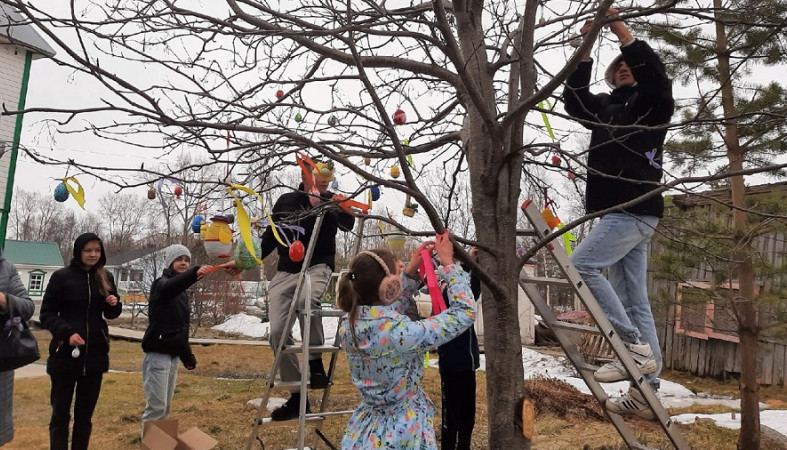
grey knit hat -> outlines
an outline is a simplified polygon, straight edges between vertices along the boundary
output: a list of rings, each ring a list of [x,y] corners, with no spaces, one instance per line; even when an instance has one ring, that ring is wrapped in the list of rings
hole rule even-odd
[[[191,258],[191,254],[188,248],[183,245],[179,244],[175,244],[166,248],[165,255],[165,268],[169,268],[175,260],[182,256],[186,256]]]

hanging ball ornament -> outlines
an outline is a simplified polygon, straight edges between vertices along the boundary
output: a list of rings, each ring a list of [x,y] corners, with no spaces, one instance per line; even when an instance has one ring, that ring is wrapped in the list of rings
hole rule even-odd
[[[181,186],[177,185],[174,189],[174,194],[176,199],[179,199],[183,192],[183,190]]]
[[[569,180],[574,180],[576,177],[576,175],[572,172],[568,172],[567,176]]]
[[[398,109],[393,113],[392,118],[394,124],[398,125],[402,125],[406,123],[406,115],[404,111],[400,109]]]
[[[275,94],[278,99],[280,99],[284,97],[284,93],[283,90],[280,89],[276,91],[276,94]]]
[[[69,193],[67,188],[65,184],[61,182],[56,187],[54,191],[54,199],[58,202],[65,202],[69,197]]]
[[[553,166],[560,166],[561,164],[561,160],[557,155],[553,155],[551,158],[551,162]]]
[[[378,201],[380,197],[381,193],[379,186],[374,186],[370,188],[371,195],[373,201]]]
[[[395,179],[399,177],[400,175],[400,170],[398,166],[397,165],[393,165],[390,172],[391,177],[395,178]]]
[[[204,222],[204,218],[200,215],[196,215],[193,219],[191,223],[191,228],[192,232],[196,233],[200,233],[200,231],[201,227]]]
[[[304,246],[302,242],[297,240],[290,245],[289,252],[289,256],[291,260],[295,262],[299,262],[303,260],[305,255],[305,250]]]
[[[302,122],[303,118],[301,114],[299,112],[294,116],[294,120],[299,123]]]
[[[333,115],[331,115],[328,119],[328,123],[331,127],[335,127],[338,123],[338,119]]]

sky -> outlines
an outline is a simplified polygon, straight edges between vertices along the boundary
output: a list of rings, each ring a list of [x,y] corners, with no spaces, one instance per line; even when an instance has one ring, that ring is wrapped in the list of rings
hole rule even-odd
[[[566,358],[547,355],[527,347],[522,347],[523,357],[524,379],[540,376],[554,378],[565,382],[573,386],[583,393],[591,395],[591,391],[579,376]],[[700,392],[696,394],[683,385],[662,379],[660,390],[657,394],[663,405],[668,408],[680,408],[693,406],[721,405],[740,410],[740,400],[725,396],[716,396]],[[211,328],[226,333],[258,338],[267,338],[270,324],[253,315],[242,313],[228,317],[225,322]],[[740,429],[740,414],[723,413],[719,414],[685,413],[671,417],[679,423],[692,423],[698,418],[710,418],[720,427]],[[762,425],[768,426],[787,437],[787,410],[778,410],[764,409],[768,405],[761,403],[760,421]],[[614,383],[601,383],[607,394],[614,397],[622,395],[629,387],[628,380]],[[332,344],[338,325],[339,318],[323,318],[323,326],[327,344]],[[292,331],[296,341],[300,343],[300,329],[297,320]],[[430,367],[437,368],[437,356],[432,354],[429,361]],[[485,354],[480,356],[480,370],[485,370]],[[274,403],[284,401],[277,398]]]

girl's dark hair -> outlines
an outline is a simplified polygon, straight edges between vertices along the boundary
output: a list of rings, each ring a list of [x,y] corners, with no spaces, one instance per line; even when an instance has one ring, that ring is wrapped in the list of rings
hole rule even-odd
[[[375,259],[369,255],[359,254],[349,263],[349,271],[342,274],[339,280],[337,292],[337,305],[344,311],[349,313],[349,321],[350,330],[353,340],[357,344],[355,332],[355,324],[357,316],[357,306],[362,305],[371,305],[380,301],[379,294],[379,289],[381,282],[386,275],[385,271]],[[387,265],[390,273],[395,274],[397,270],[397,259],[390,249],[380,248],[369,250],[381,258]]]

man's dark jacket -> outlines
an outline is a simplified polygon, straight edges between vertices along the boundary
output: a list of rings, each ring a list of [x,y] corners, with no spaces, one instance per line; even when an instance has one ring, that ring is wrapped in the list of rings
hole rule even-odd
[[[47,363],[48,374],[67,373],[86,373],[107,372],[109,368],[109,349],[110,345],[108,327],[104,318],[111,319],[117,318],[122,313],[122,305],[119,300],[114,307],[106,303],[106,297],[99,292],[100,287],[96,274],[96,266],[86,271],[81,263],[81,250],[91,239],[92,234],[86,234],[79,237],[74,246],[74,257],[69,265],[53,273],[47,285],[41,305],[40,318],[42,326],[52,334],[52,339],[49,345],[49,357]],[[80,347],[80,357],[72,358],[72,348],[69,344],[69,338],[77,332],[87,343]],[[106,272],[110,286],[109,294],[119,298],[112,275]],[[103,266],[106,261],[102,243],[102,255],[97,266]]]
[[[303,243],[306,254],[317,217],[317,209],[312,206],[309,200],[310,196],[302,191],[295,191],[281,195],[273,207],[272,216],[274,223],[281,226],[292,225],[304,228],[305,234],[291,229],[277,229],[278,233],[286,235],[290,242],[298,239]],[[326,264],[335,271],[336,235],[339,229],[346,231],[352,230],[355,220],[353,216],[345,212],[334,209],[327,209],[321,226],[312,258],[310,262],[310,267],[320,264]],[[297,262],[292,261],[289,256],[289,247],[281,245],[275,238],[270,224],[264,231],[261,241],[261,258],[264,258],[276,248],[279,256],[277,271],[296,274],[300,272],[303,261]],[[333,196],[332,192],[326,191],[321,194],[322,200],[330,200]]]
[[[198,280],[197,275],[200,266],[195,266],[180,274],[169,269],[164,270],[162,276],[155,280],[151,288],[149,299],[149,324],[142,339],[142,348],[144,352],[152,352],[184,357],[191,354],[190,346],[188,341],[190,321],[190,314],[189,299],[186,290]]]
[[[450,341],[438,347],[438,364],[440,373],[444,373],[473,371],[479,368],[480,364],[479,359],[479,347],[476,333],[473,326],[472,326]],[[476,276],[471,274],[470,287],[475,299],[478,300],[481,290],[480,279]],[[447,293],[447,289],[443,289],[443,296],[445,303],[449,304]]]
[[[575,72],[569,76],[563,97],[567,113],[580,120],[583,126],[592,131],[587,164],[588,168],[586,188],[586,208],[589,213],[604,210],[635,199],[652,191],[658,187],[662,176],[662,154],[666,129],[674,110],[671,82],[660,59],[645,42],[637,40],[621,48],[622,54],[636,81],[635,86],[622,86],[613,90],[611,94],[591,94],[589,90],[592,61],[581,62]],[[663,217],[663,199],[659,193],[646,199],[621,209],[630,213]]]

